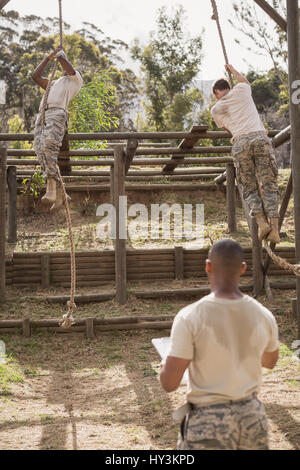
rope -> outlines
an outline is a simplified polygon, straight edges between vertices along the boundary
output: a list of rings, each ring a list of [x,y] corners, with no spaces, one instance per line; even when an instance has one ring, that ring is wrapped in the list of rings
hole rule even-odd
[[[69,235],[70,252],[71,260],[71,286],[70,299],[67,304],[68,308],[67,314],[63,315],[63,318],[60,324],[61,328],[70,328],[74,321],[73,312],[76,308],[75,300],[76,282],[76,268],[75,251],[73,233],[72,228],[72,224],[69,206],[67,195],[58,164],[57,167],[60,184],[63,194],[63,198],[65,209]]]
[[[286,260],[280,257],[273,252],[266,239],[264,241],[264,246],[268,254],[273,261],[275,263],[285,270],[290,271],[296,276],[300,276],[300,264],[295,265],[291,264]],[[213,14],[212,19],[216,21],[218,29],[220,39],[226,64],[230,63],[229,62],[222,30],[219,17],[217,5],[215,0],[211,0],[213,10]],[[233,88],[233,83],[232,74],[228,70],[230,83]],[[258,187],[259,189],[259,182]]]
[[[72,224],[69,205],[67,195],[58,164],[57,168],[59,179],[59,183],[62,190],[64,207],[65,207],[66,219],[68,227],[70,251],[71,263],[71,284],[70,299],[67,303],[68,311],[63,317],[60,323],[60,328],[70,328],[74,322],[73,313],[76,308],[75,300],[76,282],[76,268],[75,251]],[[56,59],[49,79],[47,87],[44,94],[40,114],[39,124],[40,122],[44,129],[45,123],[45,116],[50,89],[57,69],[57,61]],[[60,46],[63,47],[63,30],[62,7],[62,0],[58,0],[59,6],[59,24]]]
[[[289,263],[286,259],[282,258],[274,253],[271,248],[268,244],[267,240],[264,240],[264,246],[268,254],[273,261],[275,263],[281,267],[283,269],[287,271],[291,271],[294,275],[299,276],[300,276],[300,264],[298,264],[294,265]]]
[[[225,43],[221,26],[216,2],[215,0],[211,0],[213,10],[213,14],[212,19],[215,20],[217,25],[220,39],[226,64],[229,64],[228,56],[227,53]],[[230,71],[228,71],[229,79],[232,89],[234,85],[232,75]]]

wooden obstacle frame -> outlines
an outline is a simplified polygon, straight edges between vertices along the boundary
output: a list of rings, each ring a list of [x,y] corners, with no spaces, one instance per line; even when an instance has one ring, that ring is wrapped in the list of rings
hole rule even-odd
[[[90,172],[72,171],[75,166],[109,166],[111,171],[104,173],[98,173],[98,177],[109,178],[110,182],[111,201],[116,201],[133,185],[125,184],[131,178],[137,178],[136,174],[129,170],[131,166],[163,165],[161,172],[154,171],[138,173],[141,178],[153,178],[162,176],[172,178],[178,177],[205,178],[216,173],[197,172],[190,170],[181,175],[182,170],[177,170],[177,166],[197,164],[227,164],[226,171],[216,176],[216,185],[179,185],[177,191],[185,186],[187,191],[194,186],[199,190],[217,187],[226,180],[227,216],[229,228],[232,232],[236,229],[235,206],[237,189],[240,195],[252,238],[253,293],[258,296],[264,287],[270,294],[268,275],[270,264],[268,256],[264,262],[261,244],[258,240],[256,223],[249,216],[248,208],[242,197],[240,188],[236,189],[232,157],[211,157],[196,159],[192,162],[185,159],[186,155],[228,154],[231,147],[194,147],[200,139],[223,139],[231,136],[226,132],[210,131],[204,126],[194,126],[190,132],[126,133],[126,132],[82,134],[69,134],[68,141],[77,140],[114,141],[114,147],[95,151],[70,151],[67,144],[60,156],[61,167],[68,165],[65,174],[76,177],[89,176]],[[264,0],[254,0],[288,35],[290,102],[291,126],[279,134],[275,132],[274,144],[278,146],[291,138],[293,172],[286,190],[280,213],[280,224],[282,224],[288,203],[294,190],[294,202],[296,251],[295,256],[296,262],[300,263],[300,193],[300,121],[299,106],[292,102],[294,83],[300,79],[299,0],[287,0],[287,21],[283,18]],[[0,134],[0,178],[0,301],[5,301],[5,272],[6,268],[5,253],[5,233],[6,219],[5,215],[6,197],[5,189],[7,168],[14,166],[13,170],[8,169],[9,209],[9,239],[15,242],[16,234],[16,211],[15,206],[17,187],[18,166],[23,164],[28,166],[37,165],[37,160],[22,160],[22,158],[34,156],[31,150],[6,150],[5,142],[20,140],[33,141],[33,135],[21,134]],[[117,237],[115,248],[115,267],[117,300],[122,304],[126,303],[127,267],[127,256],[125,243]],[[144,140],[165,140],[182,140],[176,147],[139,147],[140,142]],[[296,278],[297,294],[296,304],[298,327],[298,336],[300,340],[300,278]],[[95,162],[71,159],[70,157],[88,157],[101,157]],[[170,159],[141,159],[137,157],[169,155]],[[140,184],[138,189],[145,190],[149,188],[150,184]],[[0,0],[0,9],[7,4],[9,0]],[[177,186],[172,184],[174,191]],[[179,272],[179,266],[174,269]],[[92,190],[89,186],[88,191]]]

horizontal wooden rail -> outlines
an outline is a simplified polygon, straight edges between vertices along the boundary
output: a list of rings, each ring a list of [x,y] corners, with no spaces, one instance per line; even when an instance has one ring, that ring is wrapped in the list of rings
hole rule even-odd
[[[191,138],[191,132],[183,132],[178,132],[110,132],[86,133],[68,134],[69,141],[90,141],[125,140],[131,139],[146,140],[160,140],[167,139],[173,140]],[[0,141],[34,141],[34,134],[14,134],[0,133]],[[223,131],[204,131],[199,133],[199,139],[224,139],[232,137],[230,133]],[[279,130],[271,130],[268,134],[272,138],[281,131]]]

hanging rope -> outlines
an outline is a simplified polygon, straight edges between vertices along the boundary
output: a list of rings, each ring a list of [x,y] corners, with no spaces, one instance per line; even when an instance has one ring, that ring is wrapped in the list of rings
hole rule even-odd
[[[68,229],[71,261],[71,284],[70,299],[67,304],[68,310],[60,323],[61,328],[70,328],[74,322],[73,313],[76,308],[75,300],[76,282],[76,268],[75,251],[71,218],[67,194],[65,188],[65,187],[58,164],[57,168],[59,179],[59,183],[62,191]],[[57,70],[57,61],[56,59],[43,97],[40,115],[40,122],[44,128],[45,125],[45,116],[50,89]],[[60,46],[63,49],[63,30],[62,7],[62,0],[58,0],[59,6],[59,24]]]
[[[217,26],[221,43],[226,64],[229,64],[228,56],[227,53],[224,39],[219,17],[217,5],[215,0],[211,0],[213,10],[213,14],[212,19],[216,21]],[[232,89],[234,85],[232,75],[230,71],[228,70],[229,79],[231,87]]]
[[[274,253],[266,240],[264,240],[264,245],[265,249],[270,257],[274,263],[278,265],[283,269],[292,272],[295,276],[300,276],[300,264],[295,265],[291,264],[286,260],[280,257]],[[211,0],[213,10],[213,14],[212,19],[216,21],[218,29],[220,39],[226,64],[230,63],[229,62],[222,30],[220,23],[217,5],[215,0]],[[231,87],[233,87],[233,83],[232,74],[228,70]],[[265,213],[266,221],[267,219],[266,215]],[[258,186],[259,189],[259,183]],[[261,191],[260,194],[261,196]]]

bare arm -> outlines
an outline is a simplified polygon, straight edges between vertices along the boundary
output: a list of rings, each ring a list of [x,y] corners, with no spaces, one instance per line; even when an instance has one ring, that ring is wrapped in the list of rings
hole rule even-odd
[[[56,55],[61,49],[62,48],[59,48],[54,51],[47,57],[43,60],[35,70],[32,77],[35,82],[39,85],[45,90],[47,87],[49,80],[45,77],[42,76],[43,73],[49,61],[53,61],[54,60]]]
[[[261,362],[263,367],[269,369],[273,369],[275,366],[278,360],[279,356],[279,349],[273,352],[264,352]]]
[[[62,66],[63,69],[67,75],[75,75],[76,73],[76,71],[65,55],[64,51],[61,50],[56,56],[58,60]]]
[[[235,79],[240,83],[245,83],[249,85],[250,85],[250,83],[247,78],[237,71],[232,65],[228,64],[225,65],[227,71],[231,72]]]
[[[176,390],[179,386],[185,371],[189,365],[191,361],[189,360],[179,358],[170,356],[168,356],[165,365],[161,366],[160,377],[160,381],[165,391],[169,393]]]

